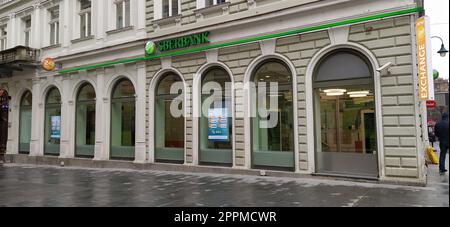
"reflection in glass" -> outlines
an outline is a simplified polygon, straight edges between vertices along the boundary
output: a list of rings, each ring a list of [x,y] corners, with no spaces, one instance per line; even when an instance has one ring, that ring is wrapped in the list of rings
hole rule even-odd
[[[180,77],[172,74],[167,74],[159,83],[156,90],[155,117],[155,130],[156,160],[160,162],[173,162],[180,163],[184,161],[185,126],[185,119],[183,115],[177,116],[171,113],[171,106],[175,99],[179,99],[183,93],[171,94],[170,90],[174,83],[181,83],[182,81]],[[182,102],[179,102],[177,109],[182,110],[183,106]]]
[[[293,93],[292,76],[290,70],[282,63],[278,61],[271,61],[263,64],[256,70],[254,80],[257,90],[266,85],[265,109],[270,113],[274,113],[278,117],[276,126],[271,128],[262,128],[260,122],[270,120],[270,117],[262,118],[256,109],[255,114],[256,117],[252,117],[252,130],[253,164],[256,166],[264,166],[294,168],[294,154],[293,97]],[[274,97],[278,98],[278,106],[270,106],[270,99]],[[271,81],[278,84],[278,91],[271,91],[270,86]],[[259,96],[255,94],[256,104],[260,103]],[[257,105],[252,105],[252,108],[257,108]]]
[[[22,97],[20,105],[20,121],[19,126],[20,124],[19,133],[19,153],[22,154],[29,154],[30,150],[31,131],[32,117],[32,96],[31,92],[27,91]]]
[[[375,102],[372,88],[368,86],[362,86],[354,87],[346,86],[347,94],[339,96],[328,96],[322,88],[317,90],[320,96],[320,110],[322,127],[321,136],[322,152],[336,152],[353,153],[372,154],[377,152],[376,141],[375,118]],[[362,91],[368,91],[367,95],[359,97],[351,97],[350,92],[360,92]]]
[[[343,49],[328,54],[320,61],[314,76],[314,90],[315,132],[316,166],[318,173],[335,174],[350,176],[378,177],[377,139],[375,101],[373,81],[373,70],[370,63],[366,57],[359,53],[348,49]]]
[[[49,91],[46,98],[45,111],[45,155],[59,155],[60,153],[61,126],[61,97],[60,93],[57,88],[53,87]]]
[[[76,148],[75,155],[78,157],[94,157],[95,135],[95,128],[96,96],[94,88],[91,84],[86,83],[81,87],[77,98],[76,113]]]
[[[135,92],[133,84],[128,79],[121,79],[116,85],[113,91],[111,103],[111,158],[116,159],[122,159],[128,160],[136,158],[135,157]]]
[[[202,89],[202,97],[200,125],[200,162],[205,163],[228,164],[232,164],[232,144],[233,140],[232,121],[232,100],[231,81],[230,77],[226,71],[220,68],[213,68],[206,73],[203,77],[201,89]],[[217,116],[208,116],[214,112],[212,111],[217,111],[225,116],[226,114],[226,118],[221,121],[227,124],[209,124],[217,118]],[[203,106],[208,98],[214,100],[209,107],[208,115],[203,114]],[[220,89],[221,95],[213,95],[213,91],[209,90],[212,84]],[[213,130],[218,130],[213,133]]]

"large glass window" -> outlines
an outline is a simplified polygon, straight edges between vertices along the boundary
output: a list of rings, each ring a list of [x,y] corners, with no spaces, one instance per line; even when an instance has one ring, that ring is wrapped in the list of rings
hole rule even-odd
[[[78,157],[94,157],[95,139],[95,129],[96,107],[96,96],[94,88],[91,84],[86,83],[80,89],[77,97],[76,114],[76,148],[75,155]]]
[[[232,147],[233,141],[232,120],[232,100],[231,81],[230,77],[226,71],[220,68],[213,68],[205,73],[202,79],[202,83],[201,87],[202,91],[201,103],[200,132],[200,162],[206,164],[221,164],[232,165]]]
[[[61,126],[61,97],[60,93],[58,89],[54,87],[50,89],[46,97],[45,112],[45,155],[60,155]]]
[[[206,7],[216,5],[221,4],[226,2],[226,0],[205,0],[205,5]]]
[[[179,90],[176,92],[171,93],[171,89],[174,84],[177,83],[178,87],[182,89],[182,79],[177,75],[167,73],[159,83],[156,90],[155,117],[155,141],[156,153],[155,151],[156,160],[160,162],[171,162],[180,163],[184,162],[185,127],[185,120],[183,112],[183,90]]]
[[[135,103],[135,90],[132,82],[126,79],[121,79],[116,85],[113,91],[111,107],[111,158],[116,159],[124,159],[129,160],[135,158]]]
[[[131,9],[130,6],[130,0],[121,0],[123,1],[116,2],[116,28],[119,29],[130,26],[131,25],[130,20]]]
[[[256,69],[253,79],[256,89],[255,94],[265,87],[266,91],[262,101],[262,95],[254,95],[252,108],[256,108],[252,117],[252,147],[253,155],[252,159],[254,167],[294,168],[294,144],[293,89],[291,72],[285,64],[276,60],[272,60],[262,64]],[[278,86],[278,90],[271,89],[270,83],[276,83]],[[268,112],[263,115],[257,110],[261,108]],[[274,106],[270,103],[276,103],[272,101],[277,99],[278,105]],[[263,124],[263,121],[272,123]]]
[[[22,97],[20,105],[20,117],[19,115],[20,120],[19,127],[20,125],[19,132],[19,153],[24,154],[29,154],[30,150],[31,131],[32,117],[32,96],[31,92],[27,91]]]
[[[178,15],[180,13],[179,8],[179,0],[161,0],[162,2],[162,17],[165,18]]]
[[[91,0],[81,0],[79,1],[80,9],[79,13],[80,21],[80,38],[84,38],[92,36],[91,35],[91,23],[92,19],[91,8]]]
[[[320,173],[377,177],[378,173],[375,102],[372,69],[367,59],[362,55],[351,50],[344,49],[327,55],[319,64],[315,71],[314,80],[315,111],[316,153],[317,171]]]
[[[6,50],[7,46],[7,27],[6,25],[2,25],[1,27],[0,25],[0,51],[5,50]]]
[[[54,45],[59,44],[59,6],[56,7],[49,10],[50,18],[49,24],[50,28],[50,45]]]
[[[24,26],[24,31],[23,29],[24,35],[24,45],[26,46],[30,46],[31,44],[31,25],[32,25],[31,21],[31,17],[28,17],[23,20]]]

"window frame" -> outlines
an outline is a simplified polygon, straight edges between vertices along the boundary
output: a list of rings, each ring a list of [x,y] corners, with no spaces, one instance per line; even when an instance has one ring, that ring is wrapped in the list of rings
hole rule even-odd
[[[181,15],[181,1],[179,0],[175,0],[178,4],[177,5],[177,12],[175,15],[173,12],[173,0],[158,0],[154,2],[154,10],[155,12],[154,19],[157,20],[169,18]],[[164,15],[164,4],[162,4],[166,1],[168,1],[169,5],[169,11],[167,16]]]
[[[114,2],[115,10],[116,16],[115,14],[116,29],[121,29],[126,28],[132,26],[131,20],[131,16],[132,4],[131,0],[117,0],[115,1]],[[119,7],[121,7],[121,14],[120,16],[122,16],[122,24],[119,26]],[[127,3],[128,5],[128,16],[127,13]]]
[[[90,7],[83,9],[80,7],[82,6],[81,3],[82,0],[78,0],[78,4],[79,12],[78,10],[79,20],[80,38],[87,38],[92,36],[92,0]],[[83,16],[85,16],[85,26],[83,30],[82,23],[83,19],[82,21]]]
[[[52,45],[56,45],[60,44],[60,10],[59,6],[56,6],[48,9],[49,15],[49,23],[48,21],[49,27],[49,44]],[[52,18],[52,14],[56,11],[57,11],[57,18]]]
[[[26,17],[22,18],[23,25],[24,25],[23,31],[24,37],[23,36],[24,40],[23,39],[24,46],[28,46],[28,48],[31,44],[31,42],[32,36],[31,38],[32,24],[32,20],[31,16]],[[30,25],[31,26],[27,27],[27,22],[30,21]]]
[[[8,45],[7,40],[8,42],[7,36],[8,38],[8,30],[7,32],[8,26],[5,24],[0,26],[0,51],[6,50]],[[2,33],[6,33],[5,35]]]
[[[213,1],[212,4],[206,3],[210,1],[208,0],[197,0],[197,9],[201,9],[209,7],[215,6],[226,3],[227,2],[229,1],[227,0],[211,0]]]

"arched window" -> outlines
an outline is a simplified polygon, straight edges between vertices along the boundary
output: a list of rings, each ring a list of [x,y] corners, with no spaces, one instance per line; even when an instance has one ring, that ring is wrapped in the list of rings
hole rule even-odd
[[[376,123],[373,69],[368,59],[358,52],[348,49],[342,49],[330,53],[324,56],[315,69],[313,81],[314,94],[315,126],[316,171],[320,173],[378,177]]]
[[[23,95],[21,99],[20,106],[20,113],[19,120],[20,118],[19,126],[20,124],[19,131],[19,153],[22,154],[29,154],[30,152],[31,129],[32,125],[32,94],[30,91],[26,91]]]
[[[276,60],[269,60],[258,65],[253,75],[253,81],[257,90],[253,94],[252,102],[254,102],[252,106],[253,110],[252,123],[252,161],[253,167],[257,168],[261,167],[266,168],[280,168],[293,170],[295,166],[294,159],[294,134],[293,83],[292,74],[289,68],[282,61]],[[271,83],[277,84],[278,90],[271,89]],[[264,87],[267,92],[262,95],[257,95]],[[275,104],[277,99],[278,105],[275,106],[270,103]]]
[[[136,126],[135,117],[135,90],[131,81],[127,79],[121,79],[116,85],[113,90],[111,104],[111,153],[110,155],[112,159],[118,159],[133,160],[135,157],[135,124]]]
[[[78,157],[94,157],[95,141],[95,131],[96,109],[96,96],[94,88],[90,83],[83,84],[78,92],[76,103],[76,135],[75,133],[76,146],[75,155]]]
[[[159,82],[156,90],[155,117],[155,148],[156,146],[155,157],[156,161],[161,162],[165,162],[184,163],[185,132],[185,124],[183,100],[184,99],[183,84],[181,78],[177,75],[171,73],[163,76],[163,77]],[[171,89],[176,87],[180,89],[172,93]]]
[[[46,99],[45,110],[45,153],[47,155],[52,155],[56,156],[60,154],[61,127],[61,96],[59,91],[55,86],[48,91]]]
[[[200,133],[200,150],[199,159],[201,164],[213,164],[232,165],[233,161],[232,153],[233,145],[233,136],[232,100],[231,81],[230,76],[223,68],[216,67],[209,70],[203,75],[201,83],[201,102]]]

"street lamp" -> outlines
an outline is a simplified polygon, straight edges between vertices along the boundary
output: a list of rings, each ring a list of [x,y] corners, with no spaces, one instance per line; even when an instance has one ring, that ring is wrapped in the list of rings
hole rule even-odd
[[[440,54],[441,57],[445,57],[446,55],[449,51],[446,49],[443,41],[442,38],[441,38],[437,36],[434,36],[430,38],[436,38],[440,39],[442,44],[441,45],[441,49],[436,53]]]

